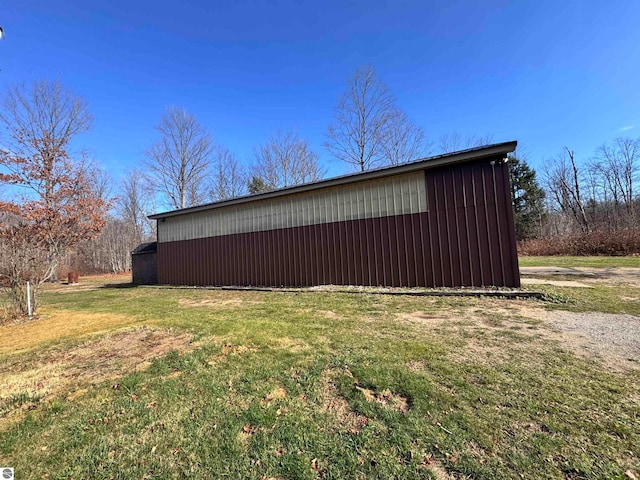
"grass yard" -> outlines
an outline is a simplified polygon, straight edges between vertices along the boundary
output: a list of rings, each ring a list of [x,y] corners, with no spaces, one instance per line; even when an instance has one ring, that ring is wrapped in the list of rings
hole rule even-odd
[[[599,256],[584,256],[580,257],[576,256],[519,256],[519,263],[521,267],[538,266],[575,267],[591,267],[602,268],[631,267],[640,268],[640,256],[619,256],[615,257]]]
[[[636,287],[596,285],[591,290],[544,286],[551,301],[388,296],[368,294],[244,292],[126,287],[126,279],[86,279],[77,287],[57,286],[45,294],[41,320],[0,327],[0,465],[15,466],[17,479],[209,478],[302,479],[332,478],[539,479],[627,479],[640,478],[640,371],[590,356],[573,343],[571,333],[552,331],[543,319],[550,309],[589,311],[605,306],[608,312],[639,314]]]

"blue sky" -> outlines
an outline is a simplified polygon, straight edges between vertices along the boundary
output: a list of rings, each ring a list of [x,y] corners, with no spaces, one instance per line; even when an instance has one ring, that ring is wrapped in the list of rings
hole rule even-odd
[[[156,139],[155,126],[166,105],[178,105],[194,113],[219,141],[248,163],[253,159],[253,149],[277,128],[294,128],[311,143],[331,175],[345,173],[349,167],[332,158],[321,146],[338,98],[355,67],[371,63],[411,118],[425,129],[427,137],[435,141],[443,134],[479,135],[492,134],[495,141],[517,139],[535,168],[569,145],[580,159],[592,156],[597,146],[618,136],[640,137],[640,29],[640,1],[439,1],[344,1],[312,2],[290,1],[126,1],[14,0],[0,3],[0,23],[7,37],[0,43],[0,90],[7,84],[47,78],[59,80],[87,100],[95,119],[93,130],[78,140],[117,177],[141,162],[144,150]]]

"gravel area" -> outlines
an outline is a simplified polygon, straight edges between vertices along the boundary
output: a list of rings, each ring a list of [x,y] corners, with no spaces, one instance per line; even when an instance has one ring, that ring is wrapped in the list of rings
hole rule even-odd
[[[598,283],[605,283],[611,285],[622,284],[640,287],[640,268],[628,267],[603,268],[585,267],[576,267],[572,268],[549,266],[547,267],[520,267],[520,271],[521,275],[530,276],[542,276],[544,277],[557,275],[564,276],[575,276],[580,281],[590,281]]]
[[[565,341],[572,343],[577,347],[602,360],[609,365],[617,369],[640,368],[640,317],[623,314],[611,314],[595,312],[579,313],[560,311],[544,311],[541,316],[551,327],[565,334]]]

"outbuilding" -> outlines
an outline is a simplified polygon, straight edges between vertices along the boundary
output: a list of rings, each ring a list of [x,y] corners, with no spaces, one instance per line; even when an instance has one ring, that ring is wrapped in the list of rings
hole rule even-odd
[[[137,285],[153,285],[158,283],[157,268],[157,242],[149,242],[138,245],[131,253],[132,282]]]
[[[151,215],[157,222],[157,274],[159,284],[210,286],[282,286],[299,287],[332,284],[402,287],[520,286],[513,213],[506,156],[516,148],[516,141],[475,148],[418,160],[413,162],[178,210]]]

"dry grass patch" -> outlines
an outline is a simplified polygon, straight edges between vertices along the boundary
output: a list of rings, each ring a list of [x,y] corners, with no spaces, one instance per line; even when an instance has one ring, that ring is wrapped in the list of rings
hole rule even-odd
[[[64,280],[53,283],[45,283],[42,289],[48,292],[63,293],[83,292],[95,290],[109,286],[125,286],[133,281],[130,273],[119,273],[117,274],[108,274],[81,276],[78,283],[70,284]]]
[[[338,427],[351,433],[357,434],[366,426],[369,420],[366,416],[360,415],[354,412],[347,401],[340,394],[335,384],[335,377],[338,373],[333,370],[326,370],[321,373],[320,384],[323,403],[321,411],[330,414],[336,418]],[[346,373],[350,376],[350,371]]]
[[[314,312],[320,316],[329,319],[333,320],[337,320],[342,318],[343,317],[334,311],[330,310],[318,310]]]
[[[457,476],[453,474],[448,472],[442,465],[439,461],[431,456],[426,456],[423,463],[432,473],[436,480],[464,480],[470,477],[464,476]]]
[[[302,340],[294,338],[288,337],[281,337],[273,340],[270,346],[273,348],[284,349],[294,353],[298,353],[306,350],[310,350],[310,345]],[[327,341],[322,337],[318,337],[318,341]]]
[[[221,352],[224,357],[230,354],[241,354],[249,352],[253,352],[257,351],[257,348],[253,346],[239,345],[228,344],[223,345]]]
[[[409,403],[407,398],[401,395],[393,393],[388,389],[386,389],[381,392],[375,392],[369,389],[358,386],[355,388],[362,393],[368,403],[376,402],[386,407],[400,412],[405,414],[409,409]]]
[[[409,324],[419,329],[423,333],[430,335],[447,335],[457,344],[447,352],[448,357],[454,360],[465,361],[473,361],[485,365],[497,362],[509,362],[512,352],[504,347],[504,336],[506,332],[524,335],[531,339],[540,338],[539,329],[527,324],[520,315],[524,307],[516,309],[491,306],[493,302],[488,302],[487,308],[475,307],[463,310],[451,310],[434,315],[423,311],[419,311],[397,315],[398,320]],[[411,371],[418,371],[423,370],[424,366],[418,363],[407,365]]]
[[[285,399],[287,397],[287,393],[285,389],[280,386],[275,388],[264,397],[261,402],[262,405],[269,405],[272,401]]]
[[[182,352],[193,349],[192,334],[178,334],[169,330],[155,330],[143,327],[142,328],[111,334],[96,340],[92,340],[71,348],[55,347],[38,354],[35,358],[28,356],[10,357],[0,374],[0,417],[10,414],[13,407],[28,406],[29,402],[20,401],[21,398],[43,400],[67,393],[67,398],[74,398],[85,394],[87,386],[118,378],[131,371],[147,369],[152,360],[175,350]]]
[[[106,313],[89,313],[66,310],[56,310],[52,311],[45,311],[40,318],[30,321],[0,326],[0,356],[24,352],[46,343],[93,334],[103,333],[138,323],[134,318],[126,315]]]
[[[178,304],[182,307],[193,308],[207,307],[212,308],[224,308],[244,305],[248,303],[240,299],[226,299],[220,300],[210,299],[204,298],[206,299],[180,299]]]
[[[607,285],[627,285],[636,287],[640,287],[640,268],[628,267],[602,268],[582,267],[580,268],[576,268],[577,271],[585,273],[589,275],[585,280],[590,282],[606,284]]]
[[[436,315],[423,311],[414,311],[416,312],[398,314],[397,318],[401,321],[423,325],[430,327],[436,327],[449,322],[455,319],[455,315],[441,312],[437,315]]]
[[[212,357],[208,363],[213,366],[221,362],[225,361],[228,356],[233,355],[241,355],[247,353],[259,351],[257,347],[252,345],[235,345],[231,343],[225,343],[221,348],[220,353]]]
[[[228,309],[235,309],[245,307],[249,308],[253,306],[265,303],[255,292],[244,292],[202,289],[191,291],[187,290],[188,294],[182,296],[178,299],[178,303],[181,307],[190,308],[200,308],[219,309],[223,310]]]

